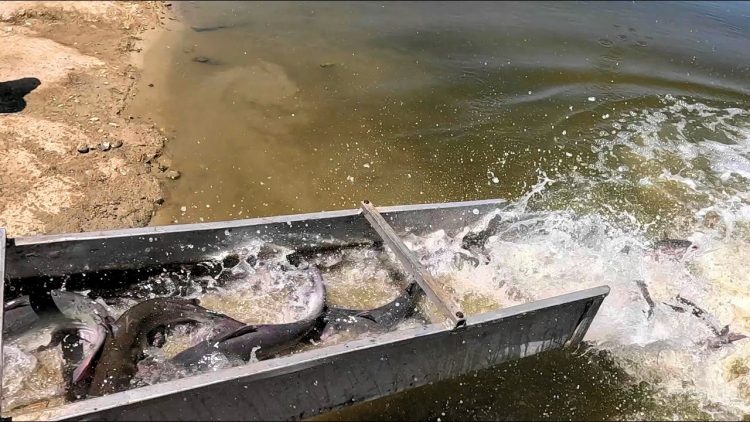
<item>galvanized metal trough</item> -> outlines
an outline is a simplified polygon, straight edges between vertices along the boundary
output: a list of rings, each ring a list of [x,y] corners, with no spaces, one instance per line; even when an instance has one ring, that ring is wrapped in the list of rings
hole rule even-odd
[[[15,416],[13,420],[278,420],[303,419],[354,403],[370,400],[549,350],[578,344],[582,339],[610,288],[602,286],[477,315],[465,315],[449,300],[432,290],[431,278],[415,261],[398,237],[406,233],[425,234],[441,229],[452,235],[506,204],[502,199],[453,203],[383,207],[376,210],[366,201],[360,209],[201,224],[194,224],[8,239],[0,228],[0,274],[4,274],[5,301],[25,290],[37,287],[54,288],[58,278],[95,272],[117,272],[199,261],[258,238],[292,248],[380,241],[393,249],[408,273],[414,277],[433,302],[446,313],[447,323],[438,323],[329,346],[322,346],[290,355],[72,403]],[[107,288],[107,279],[89,279],[87,287]]]

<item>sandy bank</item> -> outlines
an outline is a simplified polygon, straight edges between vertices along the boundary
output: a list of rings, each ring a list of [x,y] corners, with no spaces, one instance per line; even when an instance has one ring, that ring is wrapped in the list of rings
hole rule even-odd
[[[2,2],[0,7],[0,153],[0,227],[7,227],[10,236],[83,231],[140,226],[147,224],[162,199],[160,183],[168,178],[155,163],[164,145],[165,137],[141,116],[124,115],[125,104],[135,95],[134,85],[140,76],[141,51],[147,38],[162,29],[169,18],[169,7],[163,2]]]

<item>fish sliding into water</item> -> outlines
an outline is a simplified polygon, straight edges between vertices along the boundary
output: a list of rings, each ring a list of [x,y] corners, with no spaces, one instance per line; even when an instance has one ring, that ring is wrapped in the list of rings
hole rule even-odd
[[[229,358],[240,359],[244,361],[250,361],[254,354],[257,359],[264,359],[270,357],[295,345],[313,330],[326,310],[325,287],[320,270],[311,265],[308,269],[313,286],[313,291],[310,298],[310,304],[311,312],[306,318],[292,323],[247,325],[226,331],[201,342],[177,354],[171,361],[176,364],[196,369],[205,369],[211,355],[218,352]]]
[[[218,331],[225,332],[245,325],[225,315],[211,311],[200,306],[198,299],[164,298],[156,298],[141,302],[124,312],[112,326],[112,331],[107,337],[101,356],[95,370],[94,376],[88,392],[88,396],[98,396],[109,394],[127,389],[137,370],[137,364],[144,356],[144,350],[149,344],[149,339],[153,338],[155,332],[183,323],[201,323],[212,324]]]
[[[730,331],[729,324],[720,328],[717,322],[711,317],[709,313],[693,302],[680,296],[677,296],[677,301],[690,308],[692,314],[705,323],[714,334],[716,336],[699,342],[710,348],[716,349],[739,340],[747,338],[745,334],[735,333]],[[680,306],[669,305],[673,309],[679,311]],[[681,309],[684,313],[684,308]]]
[[[723,346],[749,337],[746,335],[730,331],[729,324],[719,328],[719,325],[710,314],[692,301],[678,295],[676,299],[681,305],[672,304],[664,302],[664,304],[676,312],[682,313],[687,312],[689,307],[691,314],[695,316],[713,332],[715,336],[701,341],[698,343],[705,345],[709,348],[717,349]],[[641,280],[634,281],[638,286],[644,299],[648,306],[647,319],[652,319],[656,305],[651,296],[645,281]]]
[[[654,309],[656,305],[653,300],[651,296],[647,286],[644,280],[635,280],[635,282],[639,288],[642,295],[648,306],[647,319],[651,319],[653,317]]]
[[[191,29],[195,32],[200,32],[198,33],[207,32],[211,32],[228,29],[241,28],[250,24],[245,22],[239,22],[241,23],[223,24],[219,24],[207,26],[191,26]]]
[[[477,232],[469,232],[461,239],[461,248],[467,251],[471,252],[471,256],[464,253],[457,253],[455,257],[456,263],[462,266],[463,262],[469,262],[475,267],[479,265],[480,260],[472,255],[478,256],[482,258],[483,263],[487,264],[490,260],[489,256],[485,248],[485,246],[491,236],[495,235],[500,225],[503,221],[501,215],[496,215],[490,220],[485,228]]]
[[[70,382],[67,394],[70,399],[79,396],[82,383],[92,375],[92,369],[101,350],[113,319],[104,306],[85,295],[59,290],[52,290],[48,292],[36,292],[28,296],[23,296],[6,303],[4,307],[5,317],[4,335],[8,334],[12,338],[32,330],[48,326],[52,327],[51,341],[46,345],[38,347],[38,352],[62,345],[63,358],[65,362],[64,375]]]
[[[3,335],[6,340],[12,339],[27,332],[47,326],[59,326],[82,314],[79,312],[75,312],[77,308],[90,306],[95,302],[86,296],[75,293],[56,290],[34,293],[19,297],[8,302],[4,306],[4,318]],[[102,317],[107,316],[106,310],[97,309]]]
[[[53,333],[51,342],[47,346],[43,346],[38,350],[42,350],[62,344],[63,356],[68,366],[65,376],[70,379],[70,387],[67,395],[76,397],[82,396],[85,383],[93,374],[93,369],[103,347],[107,334],[110,330],[114,319],[102,305],[82,294],[58,290],[53,290],[49,293],[59,310],[73,322],[69,325],[58,327]]]

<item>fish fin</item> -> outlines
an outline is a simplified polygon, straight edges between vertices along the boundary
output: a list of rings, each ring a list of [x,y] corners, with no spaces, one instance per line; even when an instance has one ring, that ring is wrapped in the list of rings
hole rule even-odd
[[[406,288],[405,290],[408,295],[411,296],[420,292],[421,290],[417,282],[412,281]]]
[[[365,312],[361,312],[354,315],[357,317],[367,319],[375,323],[379,323],[371,313],[370,311],[363,311]]]
[[[30,306],[30,300],[28,296],[22,296],[18,298],[7,302],[4,306],[4,310],[5,312],[18,308],[26,306]]]
[[[48,350],[57,346],[61,343],[61,339],[57,339],[53,338],[47,345],[43,345],[39,346],[34,350],[38,353],[41,352]]]
[[[86,355],[79,365],[74,370],[72,376],[72,384],[76,384],[92,375],[97,360],[103,349],[106,337],[108,331],[106,327],[100,326],[98,328],[99,336],[94,348],[88,355]]]
[[[733,342],[747,338],[748,338],[746,335],[737,333],[728,333],[728,334],[727,338],[729,343]]]
[[[54,329],[51,334],[51,338],[48,344],[37,347],[36,352],[40,352],[56,347],[61,344],[61,343],[65,337],[75,331],[78,328],[71,326],[61,326],[61,327]]]
[[[223,334],[213,340],[212,342],[220,342],[225,341],[229,339],[237,337],[257,331],[257,327],[254,325],[247,325]]]
[[[673,310],[679,313],[685,313],[686,311],[684,308],[677,305],[675,305],[665,302],[660,302],[663,304],[668,306]]]
[[[326,317],[329,321],[338,319],[342,319],[347,318],[351,316],[355,316],[360,313],[364,311],[352,309],[338,308],[331,306],[327,308],[327,313]]]

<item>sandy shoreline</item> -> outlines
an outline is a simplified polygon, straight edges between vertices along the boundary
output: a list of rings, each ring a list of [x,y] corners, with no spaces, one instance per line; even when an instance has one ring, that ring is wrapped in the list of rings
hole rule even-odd
[[[161,185],[176,175],[157,163],[167,138],[144,116],[132,115],[122,111],[135,94],[136,84],[142,73],[142,56],[148,42],[161,32],[172,17],[167,2],[55,2],[0,2],[0,101],[0,227],[5,227],[11,237],[33,235],[145,226],[163,200]]]

